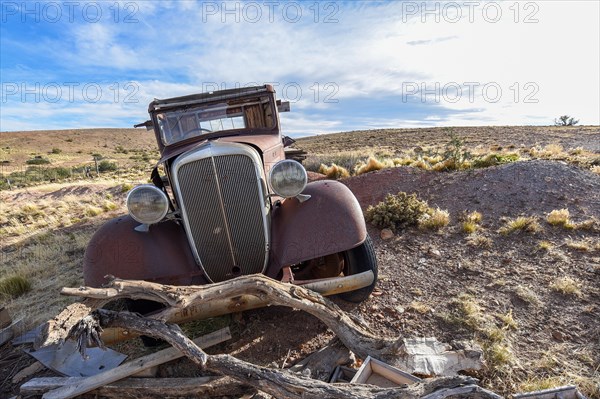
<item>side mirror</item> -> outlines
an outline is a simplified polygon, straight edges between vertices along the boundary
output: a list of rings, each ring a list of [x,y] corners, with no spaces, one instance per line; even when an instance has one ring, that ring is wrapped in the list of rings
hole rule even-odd
[[[150,120],[145,121],[145,122],[134,125],[134,128],[145,127],[146,127],[146,130],[152,130],[154,126],[152,121]]]
[[[290,103],[289,101],[283,102],[281,100],[277,100],[276,104],[277,104],[278,111],[281,113],[282,112],[290,112]]]

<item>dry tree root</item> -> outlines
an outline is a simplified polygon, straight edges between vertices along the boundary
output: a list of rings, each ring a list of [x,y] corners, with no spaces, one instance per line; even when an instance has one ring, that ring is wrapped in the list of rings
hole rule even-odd
[[[445,377],[426,380],[412,385],[395,388],[379,388],[368,385],[352,384],[330,384],[287,371],[258,366],[225,354],[209,356],[184,335],[178,325],[145,318],[137,314],[99,309],[85,317],[71,329],[68,336],[77,340],[82,349],[89,343],[102,344],[97,341],[102,328],[111,327],[123,327],[141,334],[152,336],[167,341],[200,367],[232,378],[240,382],[277,397],[293,399],[320,399],[324,398],[337,399],[407,399],[420,398],[435,399],[456,396],[474,398],[500,398],[499,396],[475,385],[476,380],[465,376]]]
[[[141,281],[123,280],[112,278],[105,288],[63,288],[61,293],[65,295],[85,297],[89,300],[95,300],[97,304],[103,304],[109,301],[122,298],[145,299],[163,303],[168,307],[151,318],[168,322],[181,308],[199,304],[205,304],[211,301],[221,301],[225,298],[235,298],[241,295],[253,295],[273,305],[287,306],[305,311],[318,318],[334,332],[344,345],[358,356],[365,359],[368,355],[379,358],[391,358],[405,354],[403,339],[382,338],[339,308],[336,304],[317,293],[299,286],[279,282],[260,274],[256,275],[244,276],[223,282],[201,286],[171,286]],[[44,345],[56,342],[63,330],[51,334],[44,342]],[[54,322],[58,325],[65,324],[61,322]],[[68,312],[64,314],[70,316]]]

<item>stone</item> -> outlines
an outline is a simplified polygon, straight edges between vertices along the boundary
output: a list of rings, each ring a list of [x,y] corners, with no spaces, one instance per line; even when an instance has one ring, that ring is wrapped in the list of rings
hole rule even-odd
[[[382,229],[380,233],[380,236],[382,240],[388,240],[394,237],[394,233],[389,229]]]

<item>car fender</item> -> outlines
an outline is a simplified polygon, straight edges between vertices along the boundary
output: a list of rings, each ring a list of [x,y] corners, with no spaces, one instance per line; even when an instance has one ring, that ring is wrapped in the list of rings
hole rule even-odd
[[[271,277],[276,277],[282,267],[291,265],[319,257],[347,250],[358,246],[364,242],[367,236],[365,221],[361,208],[354,194],[344,184],[330,180],[324,180],[310,183],[302,193],[311,197],[302,203],[296,198],[290,198],[283,201],[279,206],[275,206],[272,214],[271,237],[271,253],[270,262],[266,274]]]
[[[150,226],[148,232],[141,232],[134,230],[140,224],[128,216],[123,216],[108,221],[94,234],[85,251],[83,270],[85,286],[99,287],[107,282],[105,276],[110,275],[124,279],[134,279],[150,281],[165,284],[183,285],[202,284],[207,282],[195,261],[183,228],[176,221],[166,221]]]

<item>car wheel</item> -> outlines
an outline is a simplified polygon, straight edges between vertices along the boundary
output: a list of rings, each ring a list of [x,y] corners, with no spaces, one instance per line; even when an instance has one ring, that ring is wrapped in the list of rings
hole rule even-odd
[[[375,254],[372,242],[369,236],[367,235],[366,240],[359,246],[343,252],[344,262],[344,275],[348,276],[364,272],[369,270],[373,272],[375,278],[372,284],[366,287],[351,291],[339,294],[339,297],[347,301],[355,303],[359,303],[368,299],[374,288],[377,282],[378,270],[377,260]]]

